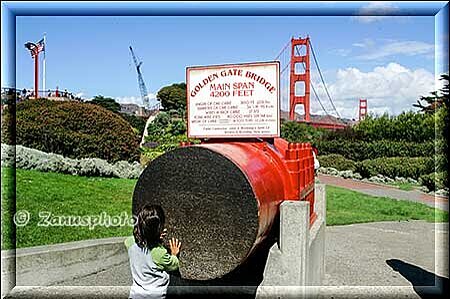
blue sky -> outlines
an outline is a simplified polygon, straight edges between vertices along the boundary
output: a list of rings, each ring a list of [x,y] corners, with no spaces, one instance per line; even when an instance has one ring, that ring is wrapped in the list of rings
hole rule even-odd
[[[142,70],[148,91],[154,94],[163,86],[185,80],[185,66],[273,60],[292,36],[310,36],[328,86],[339,110],[344,117],[355,117],[357,96],[368,97],[371,110],[380,113],[386,111],[395,114],[411,107],[417,97],[434,89],[435,18],[430,16],[392,17],[352,17],[348,16],[304,17],[88,17],[68,17],[64,16],[38,17],[25,16],[16,18],[16,87],[33,88],[33,61],[24,46],[27,41],[37,41],[46,33],[47,88],[67,89],[88,98],[98,94],[115,97],[122,102],[140,102],[135,68],[132,63],[128,47],[132,45],[143,64]],[[313,80],[324,102],[323,91],[313,69]],[[321,113],[318,105],[312,98],[313,112]]]

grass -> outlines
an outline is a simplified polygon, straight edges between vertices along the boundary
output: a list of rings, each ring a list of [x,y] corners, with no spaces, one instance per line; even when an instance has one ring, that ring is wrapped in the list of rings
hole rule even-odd
[[[48,212],[54,215],[75,215],[83,216],[88,215],[99,216],[103,211],[107,215],[118,217],[125,212],[130,217],[132,196],[136,180],[92,177],[84,177],[17,169],[16,174],[16,193],[14,189],[13,170],[9,168],[2,168],[2,249],[14,248],[14,244],[11,227],[14,208],[18,211],[27,210],[30,214],[30,222],[25,226],[16,228],[16,244],[17,248],[89,239],[131,235],[132,228],[128,226],[113,227],[97,226],[92,229],[88,227],[53,226],[44,227],[37,224],[40,220],[39,212]],[[448,213],[431,208],[422,204],[374,197],[345,189],[327,186],[327,224],[332,225],[379,221],[393,221],[418,219],[429,221],[448,221]],[[16,198],[16,208],[14,204],[14,194]]]
[[[339,225],[381,221],[424,220],[430,222],[448,222],[448,213],[444,211],[430,207],[424,204],[419,203],[393,199],[384,197],[375,197],[346,189],[332,186],[326,186],[327,198],[327,225]]]
[[[407,191],[411,191],[417,187],[419,187],[420,186],[416,184],[406,183],[400,183],[394,182],[396,183],[391,183],[387,185],[398,187],[400,190]]]
[[[102,212],[109,216],[118,219],[125,213],[131,218],[131,204],[134,187],[136,180],[93,177],[85,177],[16,169],[16,211],[27,210],[30,214],[28,225],[16,228],[16,242],[17,248],[89,239],[131,235],[132,227],[126,225],[120,226],[97,226],[92,229],[87,226],[82,227],[68,226],[37,226],[41,220],[39,216],[39,212],[49,212],[56,216],[64,215],[68,216],[73,215],[90,215],[101,217]],[[6,188],[2,188],[2,229],[2,240],[2,249],[13,248],[12,235],[11,230],[13,205],[8,205],[8,201],[11,201],[11,194],[3,193]],[[10,180],[4,183],[12,184],[11,175],[12,169],[2,168],[2,178]],[[53,217],[59,221],[58,217]]]
[[[2,166],[1,171],[1,235],[2,241],[1,243],[2,249],[8,249],[12,248],[11,244],[11,240],[13,239],[12,223],[11,219],[12,215],[11,211],[15,210],[14,209],[14,182],[13,177],[14,171],[10,168],[3,168]]]
[[[409,183],[401,183],[397,184],[397,185],[400,190],[406,191],[410,191],[414,189],[413,185]]]

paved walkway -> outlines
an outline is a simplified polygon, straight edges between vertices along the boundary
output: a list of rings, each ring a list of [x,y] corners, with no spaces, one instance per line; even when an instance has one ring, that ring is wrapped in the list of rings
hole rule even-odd
[[[448,223],[428,223],[424,221],[403,221],[399,222],[382,222],[326,227],[326,260],[324,285],[320,289],[320,299],[337,298],[359,298],[363,297],[380,298],[390,297],[401,298],[431,298],[429,293],[437,290],[431,287],[437,284],[448,283]],[[121,262],[115,266],[87,276],[74,278],[49,288],[43,287],[17,288],[9,298],[127,298],[131,281],[131,276],[128,262]]]
[[[374,196],[394,198],[400,200],[405,200],[423,203],[429,206],[438,208],[443,210],[448,211],[448,197],[433,196],[416,190],[407,191],[401,190],[396,187],[360,181],[327,175],[319,174],[318,177],[320,182],[329,185],[341,187],[349,189]]]
[[[326,271],[324,285],[333,286],[409,286],[413,283],[407,275],[413,273],[407,273],[397,270],[398,266],[407,263],[439,276],[448,278],[448,223],[430,223],[423,221],[393,221],[335,226],[327,227],[326,234]],[[426,286],[430,281],[418,281]]]
[[[380,222],[327,227],[326,234],[326,265],[324,286],[329,286],[322,290],[320,298],[324,299],[333,298],[388,298],[442,298],[433,295],[435,285],[448,284],[449,271],[448,264],[448,223],[428,223],[424,221],[402,221],[400,222]],[[342,290],[338,292],[340,286]]]

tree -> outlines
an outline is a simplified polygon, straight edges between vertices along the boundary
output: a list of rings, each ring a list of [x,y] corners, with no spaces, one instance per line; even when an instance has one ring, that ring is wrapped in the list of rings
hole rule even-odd
[[[87,102],[90,103],[101,106],[115,113],[118,113],[120,110],[120,104],[115,101],[115,99],[106,97],[106,98],[101,95],[97,95],[90,101]]]
[[[169,86],[166,86],[160,89],[157,94],[157,98],[161,103],[165,111],[176,110],[180,109],[185,110],[186,108],[186,83],[176,83]]]
[[[436,138],[435,142],[436,146],[436,170],[439,172],[443,172],[443,180],[444,184],[447,188],[449,187],[448,174],[448,137],[450,133],[449,127],[450,125],[450,117],[449,112],[450,104],[449,81],[449,74],[442,74],[440,80],[444,80],[443,88],[438,91],[431,92],[431,96],[423,96],[412,106],[420,108],[422,112],[435,116],[436,124]],[[423,105],[422,101],[426,101]]]
[[[440,80],[444,80],[444,87],[439,91],[431,92],[431,96],[421,96],[417,103],[412,105],[415,107],[420,108],[422,112],[427,113],[433,113],[439,108],[444,106],[448,107],[449,101],[449,74],[442,74]],[[426,103],[422,103],[423,100]]]
[[[124,113],[119,113],[132,127],[136,129],[139,135],[142,136],[145,128],[146,122],[145,118],[136,115]]]

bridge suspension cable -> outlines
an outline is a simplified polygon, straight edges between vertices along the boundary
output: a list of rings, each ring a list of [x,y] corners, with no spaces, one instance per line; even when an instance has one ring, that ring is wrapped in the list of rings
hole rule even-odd
[[[281,95],[282,107],[289,109],[289,72],[286,72],[286,70],[289,70],[290,62],[290,57],[289,48],[291,41],[289,40],[282,48],[281,50],[274,60],[279,60],[280,62],[280,87]]]
[[[322,74],[321,70],[317,61],[317,57],[316,57],[314,49],[312,44],[310,40],[310,47],[312,52],[316,67],[318,71],[323,85],[329,100],[334,110],[339,118],[340,120],[341,118],[341,117],[335,106],[333,101],[331,97],[325,82]]]
[[[284,46],[280,52],[276,57],[274,60],[278,60],[280,57],[290,44],[291,42],[292,41],[288,41],[288,43]]]
[[[326,115],[330,115],[325,108],[322,103],[320,99],[312,82],[310,82],[310,85],[316,98]],[[306,72],[306,69],[305,64],[303,61],[301,64],[305,72]],[[301,56],[300,55],[299,51],[297,47],[295,47],[297,54],[297,55]]]

